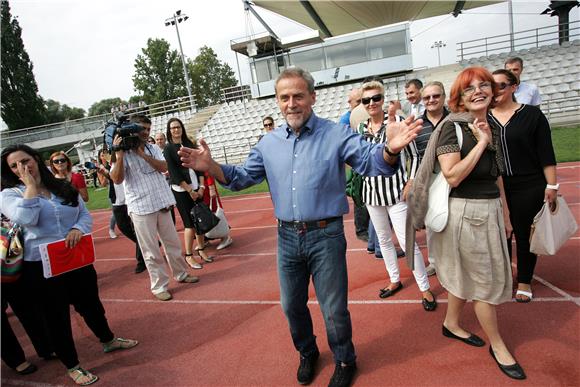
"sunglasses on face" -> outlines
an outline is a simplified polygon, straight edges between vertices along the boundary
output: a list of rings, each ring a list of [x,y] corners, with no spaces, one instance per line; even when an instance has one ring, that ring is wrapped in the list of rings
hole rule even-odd
[[[273,123],[264,123],[263,126],[266,127],[273,127]]]
[[[63,158],[61,159],[53,159],[52,162],[54,164],[62,164],[67,163],[67,160]]]
[[[499,90],[503,90],[507,88],[507,87],[512,85],[511,83],[501,82],[499,83],[498,84]]]
[[[384,99],[382,94],[377,94],[370,97],[365,97],[361,99],[362,104],[364,105],[368,105],[371,101],[371,100],[376,103]]]
[[[436,94],[432,95],[427,95],[422,97],[422,100],[426,102],[428,102],[430,99],[437,100],[441,97],[441,94]]]

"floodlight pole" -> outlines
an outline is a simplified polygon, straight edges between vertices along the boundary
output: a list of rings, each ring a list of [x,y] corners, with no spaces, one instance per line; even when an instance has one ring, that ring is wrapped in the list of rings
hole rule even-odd
[[[446,44],[442,41],[435,41],[431,47],[432,48],[437,48],[438,58],[438,66],[441,66],[440,52],[440,48],[445,47],[446,47]]]
[[[179,23],[188,19],[188,16],[178,11],[172,15],[173,16],[165,20],[165,25],[167,26],[171,24],[175,26],[177,34],[180,51],[181,58],[182,62],[184,75],[187,89],[190,103],[190,108],[193,113],[194,107],[195,105],[191,89],[191,84],[187,69],[185,58],[182,47],[178,26]]]

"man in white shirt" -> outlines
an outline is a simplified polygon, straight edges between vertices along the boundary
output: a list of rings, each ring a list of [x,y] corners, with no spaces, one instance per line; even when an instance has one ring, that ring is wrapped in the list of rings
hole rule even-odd
[[[523,60],[518,57],[510,57],[505,61],[504,66],[505,69],[510,71],[518,78],[519,84],[515,93],[516,100],[520,103],[525,104],[536,106],[540,105],[542,101],[538,87],[536,85],[521,81],[521,74],[523,71]]]
[[[157,235],[163,244],[168,263],[175,279],[179,282],[192,283],[199,282],[198,278],[188,274],[188,267],[182,255],[181,243],[170,215],[170,210],[176,204],[175,199],[162,173],[167,171],[167,164],[158,146],[147,144],[151,126],[151,121],[144,115],[132,116],[131,121],[143,127],[139,134],[140,144],[137,148],[126,151],[119,149],[115,150],[116,164],[110,174],[112,181],[116,184],[124,183],[127,209],[132,220],[137,238],[150,276],[152,293],[161,301],[169,301],[172,297],[168,290],[169,277],[165,269],[165,260],[159,249]],[[122,139],[117,134],[113,142],[113,150],[120,145]]]
[[[405,85],[405,92],[408,103],[406,103],[404,109],[404,113],[408,116],[413,115],[416,119],[422,116],[425,110],[425,106],[421,99],[421,90],[423,87],[423,83],[418,79],[410,79]]]

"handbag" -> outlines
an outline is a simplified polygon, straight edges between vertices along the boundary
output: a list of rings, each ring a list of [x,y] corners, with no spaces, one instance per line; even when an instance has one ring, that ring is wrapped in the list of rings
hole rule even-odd
[[[2,216],[1,226],[0,249],[0,261],[1,283],[11,283],[15,282],[19,279],[23,265],[24,249],[21,239],[22,235],[22,229],[18,224],[10,222],[8,219]]]
[[[531,227],[530,242],[530,252],[539,255],[555,255],[568,239],[577,232],[578,226],[566,202],[562,196],[558,196],[554,210],[552,211],[548,202],[545,202],[540,211],[535,216]]]
[[[425,226],[436,232],[442,232],[447,225],[449,212],[449,195],[451,189],[446,179],[440,169],[439,163],[437,161],[435,168],[435,172],[432,174],[429,185],[428,204],[428,208],[425,219]],[[455,127],[459,148],[461,148],[463,140],[462,128],[455,122]]]
[[[220,220],[203,201],[196,201],[193,206],[190,213],[192,220],[194,229],[198,235],[204,235],[218,225]]]
[[[215,214],[219,219],[219,223],[212,229],[206,233],[206,237],[212,239],[219,239],[226,238],[229,234],[230,227],[226,218],[223,208],[219,204],[216,197],[217,207]]]

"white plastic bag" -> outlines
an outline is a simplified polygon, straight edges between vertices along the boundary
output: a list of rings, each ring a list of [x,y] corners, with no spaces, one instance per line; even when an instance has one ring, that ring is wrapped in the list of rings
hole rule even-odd
[[[558,196],[555,210],[551,211],[549,203],[544,203],[543,207],[535,217],[531,228],[530,243],[530,251],[535,254],[540,255],[555,255],[560,248],[565,244],[568,239],[576,233],[578,227],[574,217],[562,196]]]
[[[220,219],[219,224],[205,234],[207,238],[214,239],[219,239],[227,237],[229,234],[229,225],[224,212],[223,209],[219,206],[219,202],[217,202],[217,209],[215,215]]]

